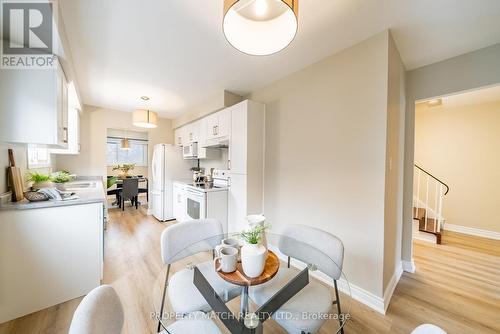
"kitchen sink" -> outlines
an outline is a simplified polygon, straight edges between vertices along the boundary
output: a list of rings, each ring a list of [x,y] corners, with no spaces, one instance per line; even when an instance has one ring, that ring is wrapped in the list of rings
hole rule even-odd
[[[85,181],[77,182],[79,181],[75,182],[72,182],[66,185],[65,188],[66,189],[68,190],[73,189],[77,189],[92,188],[96,186],[96,184],[95,182]]]

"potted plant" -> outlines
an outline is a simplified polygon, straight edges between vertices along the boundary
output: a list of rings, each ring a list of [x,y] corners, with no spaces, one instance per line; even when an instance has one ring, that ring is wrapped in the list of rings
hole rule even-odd
[[[74,178],[73,177],[69,172],[65,171],[57,171],[59,172],[52,173],[50,176],[52,182],[55,183],[57,188],[63,188],[64,183],[66,183],[72,180]]]
[[[135,164],[125,164],[121,165],[119,164],[115,166],[114,165],[112,169],[113,171],[118,170],[120,171],[119,176],[121,178],[127,178],[125,177],[129,176],[129,171],[133,170],[135,168]]]
[[[258,225],[240,233],[240,238],[244,240],[245,243],[241,249],[241,258],[242,268],[246,276],[253,278],[260,276],[264,270],[267,254],[267,250],[265,246],[261,244],[264,233],[268,226],[264,225]]]
[[[54,185],[49,174],[46,174],[34,171],[28,171],[27,176],[27,181],[29,182],[33,182],[32,187],[33,190],[37,190],[43,188],[50,188],[54,186]]]

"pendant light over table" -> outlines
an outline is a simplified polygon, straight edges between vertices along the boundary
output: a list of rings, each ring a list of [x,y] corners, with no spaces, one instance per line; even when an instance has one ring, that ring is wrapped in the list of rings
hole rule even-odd
[[[251,55],[269,55],[280,51],[287,47],[293,40],[298,30],[298,0],[224,0],[224,7],[223,30],[225,36],[229,43],[241,52]]]
[[[147,128],[155,128],[157,127],[158,117],[157,113],[149,110],[138,109],[140,110],[135,110],[133,113],[133,125],[138,127]]]

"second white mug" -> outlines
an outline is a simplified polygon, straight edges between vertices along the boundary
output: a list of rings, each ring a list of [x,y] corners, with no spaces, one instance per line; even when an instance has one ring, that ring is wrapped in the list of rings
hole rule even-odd
[[[219,260],[219,265],[216,269],[217,271],[221,271],[226,273],[230,273],[236,271],[238,258],[238,249],[233,247],[226,247],[222,246],[216,248],[216,257],[213,261]]]

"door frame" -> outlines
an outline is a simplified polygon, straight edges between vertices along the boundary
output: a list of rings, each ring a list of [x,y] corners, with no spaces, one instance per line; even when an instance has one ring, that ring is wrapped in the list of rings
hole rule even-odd
[[[442,97],[493,86],[500,84],[500,43],[485,48],[406,72],[405,84],[406,98],[405,131],[404,171],[403,192],[403,218],[402,241],[402,254],[401,254],[403,269],[408,272],[415,272],[415,266],[413,256],[412,235],[413,175],[415,140],[415,103],[419,101]]]

